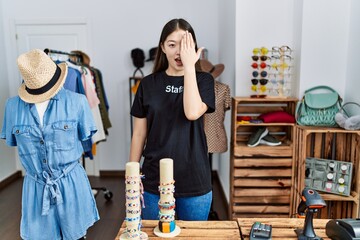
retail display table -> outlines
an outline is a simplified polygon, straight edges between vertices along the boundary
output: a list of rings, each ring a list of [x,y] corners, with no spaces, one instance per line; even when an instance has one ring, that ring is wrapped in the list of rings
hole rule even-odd
[[[240,240],[240,233],[238,225],[236,221],[179,221],[181,220],[175,222],[181,229],[181,233],[177,236],[171,239],[197,239],[222,240],[226,239],[235,240]],[[143,227],[140,230],[148,234],[149,239],[169,239],[167,238],[161,238],[156,236],[153,231],[156,226],[157,226],[158,222],[157,220],[143,220],[142,223]],[[124,221],[123,223],[115,239],[115,240],[119,240],[121,235],[126,227]]]
[[[299,228],[303,228],[305,219],[293,218],[238,218],[237,221],[239,225],[241,233],[245,240],[249,240],[249,234],[252,226],[254,222],[259,222],[272,225],[272,240],[281,239],[297,239],[297,236],[294,230]],[[325,232],[325,228],[326,224],[330,219],[314,219],[313,222],[314,228],[316,235],[321,236],[324,240],[329,239]]]

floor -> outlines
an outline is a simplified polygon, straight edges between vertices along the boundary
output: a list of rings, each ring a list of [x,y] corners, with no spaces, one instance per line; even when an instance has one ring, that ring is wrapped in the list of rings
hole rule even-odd
[[[96,197],[96,201],[100,216],[100,220],[92,227],[88,231],[87,240],[113,240],[117,234],[121,224],[125,217],[124,195],[125,189],[124,179],[120,177],[89,177],[92,187],[102,187],[104,186],[112,192],[114,197],[109,201],[106,200],[102,191],[100,191]],[[2,190],[0,192],[0,239],[5,240],[20,240],[19,232],[19,228],[21,213],[20,207],[21,205],[22,178],[12,183]],[[223,196],[220,184],[216,174],[214,174],[213,191],[214,195],[213,214],[211,214],[212,220],[217,217],[221,220],[227,220],[227,203]]]

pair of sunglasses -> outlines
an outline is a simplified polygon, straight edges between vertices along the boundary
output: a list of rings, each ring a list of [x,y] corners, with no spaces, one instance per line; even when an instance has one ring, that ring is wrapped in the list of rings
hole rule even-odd
[[[292,53],[292,49],[288,46],[281,46],[280,48],[280,52],[289,52],[291,54]]]
[[[255,56],[252,56],[253,61],[258,61],[260,59],[261,61],[265,61],[270,58],[267,56],[259,56],[253,55]]]
[[[278,70],[278,68],[283,69],[283,70],[286,69],[290,69],[291,66],[286,63],[287,62],[277,63],[276,62],[274,63],[270,65],[269,64],[270,68],[272,68]]]
[[[261,85],[258,89],[258,86],[256,85],[252,85],[251,88],[252,91],[257,92],[259,90],[261,90],[259,91],[263,93],[266,92],[267,88],[265,85]]]
[[[255,55],[259,55],[261,52],[261,55],[267,55],[269,51],[266,47],[262,47],[260,48],[254,48],[253,50],[253,54]]]
[[[288,79],[292,77],[292,73],[288,72],[279,72],[281,71],[277,72],[271,73],[268,74],[270,78],[273,78],[277,80],[286,78],[287,79]]]
[[[293,58],[289,55],[280,55],[280,57],[279,55],[280,59],[284,61],[285,60],[289,60],[290,62]]]
[[[286,52],[289,52],[290,55],[292,53],[292,49],[288,46],[284,46],[286,45],[279,47],[272,47],[272,52],[284,52],[282,53]]]
[[[260,81],[260,85],[266,85],[268,83],[268,79],[251,79],[252,84],[255,85],[257,85]]]
[[[257,92],[259,89],[261,93],[262,92],[264,92],[268,89],[267,88],[265,85],[261,85],[258,89],[257,85],[252,85],[251,88],[252,91]]]
[[[277,80],[275,79],[271,79],[270,82],[272,85],[276,85],[277,84]]]
[[[252,74],[252,76],[256,78],[257,77],[259,76],[259,72],[257,71],[253,71]],[[267,72],[265,71],[261,71],[260,74],[261,77],[266,77],[267,76]]]
[[[287,79],[291,78],[292,74],[290,73],[279,72],[275,74],[274,73],[274,77],[277,79]]]
[[[259,67],[263,69],[267,67],[268,65],[264,62],[262,62],[259,64],[255,62],[251,65],[254,69],[260,68]]]
[[[282,54],[280,55],[272,55],[270,58],[271,61],[276,60],[274,61],[279,60],[285,61],[286,60],[292,61],[290,60],[294,59],[289,55]]]
[[[284,79],[280,79],[282,80],[277,80],[277,83],[280,85],[284,85],[285,81]]]

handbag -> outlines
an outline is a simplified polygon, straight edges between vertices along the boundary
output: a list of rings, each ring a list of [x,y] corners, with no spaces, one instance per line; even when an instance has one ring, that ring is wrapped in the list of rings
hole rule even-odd
[[[335,116],[338,112],[341,107],[342,99],[336,91],[330,87],[326,86],[316,86],[305,91],[304,95],[301,101],[297,102],[296,113],[296,120],[299,125],[310,126],[317,126],[334,127],[338,125],[335,120]],[[312,93],[316,90],[328,90],[324,93]]]
[[[359,130],[360,128],[360,114],[351,116],[345,109],[345,105],[346,106],[354,105],[360,108],[360,106],[358,103],[352,102],[347,102],[340,108],[338,112],[335,116],[335,120],[338,125],[342,128],[343,128],[347,130]]]

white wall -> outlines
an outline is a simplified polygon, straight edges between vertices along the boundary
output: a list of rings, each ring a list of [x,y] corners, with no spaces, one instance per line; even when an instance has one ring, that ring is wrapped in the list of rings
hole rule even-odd
[[[219,4],[219,26],[221,26],[219,33],[219,62],[225,64],[225,69],[221,76],[218,80],[230,86],[231,96],[235,96],[235,50],[235,13],[236,13],[235,9],[236,0],[228,0],[226,1],[221,1],[221,4]],[[229,190],[230,186],[229,184],[230,176],[229,178],[230,166],[230,145],[231,131],[230,133],[231,110],[226,112],[224,122],[228,140],[228,150],[226,153],[216,154],[219,156],[217,166],[218,173],[223,189],[228,200],[229,200]]]
[[[360,21],[360,1],[356,0],[351,0],[350,9],[350,18],[349,35],[349,39],[347,51],[348,53],[347,64],[346,85],[345,92],[346,94],[344,100],[347,101],[354,101],[360,103],[360,76],[359,72],[360,62],[360,49],[359,45],[360,41],[360,29],[359,25]],[[359,112],[356,114],[360,114]]]
[[[307,0],[275,0],[271,1],[263,0],[244,0],[236,2],[236,96],[247,96],[251,94],[251,56],[253,47],[288,45],[294,49],[295,66],[292,71],[294,83],[293,96],[301,96],[306,89],[316,85],[329,85],[339,92],[342,96],[345,95],[345,83],[349,78],[347,71],[354,68],[348,64],[348,57],[354,58],[356,51],[350,53],[348,48],[354,49],[354,44],[358,39],[359,1],[352,1],[353,5],[350,12],[350,0],[319,0],[315,1]],[[352,61],[354,65],[357,61]]]
[[[293,34],[294,28],[294,0],[274,0],[270,1],[266,0],[241,0],[236,2],[236,43],[235,50],[236,54],[235,58],[236,68],[236,73],[235,92],[236,96],[248,96],[252,94],[251,89],[252,69],[251,67],[252,61],[251,57],[253,48],[263,46],[269,48],[276,46],[280,46],[287,45],[293,48],[294,44]],[[295,50],[294,56],[296,53],[296,48]]]
[[[67,0],[50,2],[45,0],[28,1],[24,0],[2,0],[3,24],[5,34],[1,36],[6,45],[6,53],[11,56],[8,60],[7,64],[9,75],[14,78],[16,56],[12,56],[16,53],[14,42],[13,29],[14,20],[59,19],[87,19],[90,24],[89,54],[91,58],[91,65],[101,70],[106,91],[110,106],[110,117],[113,127],[109,129],[109,136],[106,142],[99,143],[95,160],[100,162],[100,170],[124,170],[128,157],[130,145],[130,109],[128,87],[128,82],[135,69],[132,64],[130,53],[131,49],[138,47],[144,50],[147,58],[151,47],[157,46],[162,28],[166,22],[173,18],[182,17],[189,21],[195,31],[199,46],[204,46],[208,49],[213,61],[218,61],[219,46],[218,41],[218,0],[184,0],[180,2],[173,0],[159,0],[155,1],[141,0],[132,0],[122,1],[110,0],[101,2],[94,0],[86,0],[73,1]],[[147,62],[143,70],[145,74],[151,73],[151,62]],[[16,94],[16,89],[12,89],[12,94]],[[4,84],[2,79],[1,87]]]
[[[299,95],[298,91],[300,88],[300,81],[298,80],[300,77],[301,60],[302,30],[302,22],[304,17],[303,10],[303,4],[304,0],[297,0],[299,1],[294,1],[293,16],[294,19],[293,24],[292,37],[293,35],[293,44],[294,54],[293,54],[295,66],[292,70],[293,78],[293,82],[292,87],[294,88],[292,92],[293,97],[299,97]]]
[[[6,67],[6,58],[4,40],[5,34],[3,30],[3,21],[2,2],[0,2],[0,61],[0,117],[1,124],[4,117],[4,111],[3,111],[5,104],[6,99],[9,97],[9,88],[7,72]],[[5,141],[1,140],[0,141],[0,181],[8,177],[16,171],[15,150],[14,148],[10,148],[6,146]]]
[[[333,88],[339,92],[341,96],[345,96],[345,86],[347,75],[348,52],[350,17],[350,0],[316,0],[318,1],[305,0],[303,6],[302,36],[301,43],[301,63],[299,85],[299,96],[302,96],[304,91],[309,88],[316,85],[327,85]],[[355,10],[351,13],[355,15],[360,13],[360,12]],[[358,22],[354,22],[358,26]]]

